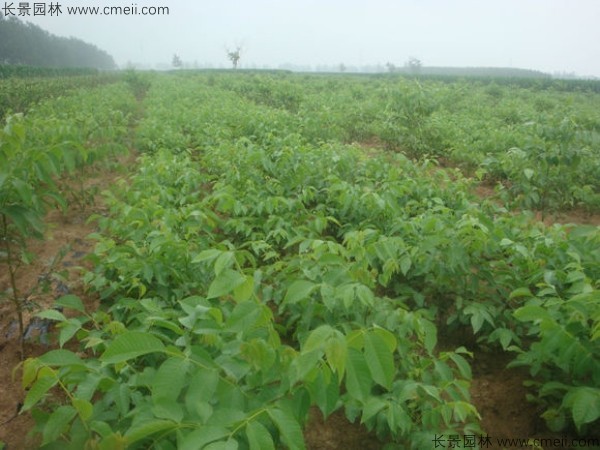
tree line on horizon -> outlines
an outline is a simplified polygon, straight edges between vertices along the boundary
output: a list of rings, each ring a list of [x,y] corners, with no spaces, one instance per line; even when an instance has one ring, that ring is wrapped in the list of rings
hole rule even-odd
[[[104,70],[115,69],[116,65],[111,55],[95,46],[73,37],[67,38],[54,35],[31,23],[22,21],[15,17],[4,16],[0,12],[0,64],[21,65],[44,67],[70,67],[104,69]]]

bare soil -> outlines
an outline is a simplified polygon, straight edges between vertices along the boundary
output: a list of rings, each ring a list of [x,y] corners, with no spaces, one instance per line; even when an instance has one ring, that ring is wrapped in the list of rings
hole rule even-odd
[[[534,211],[534,216],[536,221],[541,222],[548,226],[555,224],[562,224],[585,225],[600,226],[600,213],[591,212],[581,208],[572,208],[574,209],[554,212],[548,212],[544,214],[540,211]],[[496,198],[496,192],[494,186],[484,183],[479,183],[473,188],[473,193],[479,198],[483,200],[492,200],[496,199],[498,204],[501,204],[500,200]],[[520,210],[513,210],[512,214],[519,214]]]
[[[305,429],[304,436],[308,450],[336,450],[340,449],[351,450],[379,450],[383,445],[373,433],[369,433],[366,428],[358,423],[350,423],[341,410],[334,412],[326,420],[317,408],[312,408],[310,412],[309,421]]]
[[[539,416],[541,412],[536,410],[536,406],[526,400],[527,390],[523,383],[530,378],[525,370],[513,369],[507,369],[506,365],[515,357],[509,354],[493,352],[481,352],[476,354],[473,364],[473,378],[471,386],[472,403],[476,406],[482,418],[481,426],[486,435],[491,438],[492,445],[484,448],[500,449],[495,440],[503,438],[511,439],[526,438],[531,438],[539,434],[547,434],[544,424],[540,421]]]

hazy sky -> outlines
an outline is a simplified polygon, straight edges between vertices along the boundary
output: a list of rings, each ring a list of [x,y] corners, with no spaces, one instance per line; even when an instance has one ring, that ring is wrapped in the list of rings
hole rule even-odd
[[[402,66],[411,55],[419,58],[425,66],[492,66],[530,68],[549,72],[564,71],[585,75],[600,76],[600,0],[284,0],[203,0],[103,1],[58,0],[63,12],[58,16],[39,16],[28,19],[57,35],[73,36],[94,44],[113,55],[117,64],[124,66],[128,62],[153,64],[170,63],[175,52],[184,62],[228,66],[225,48],[241,44],[243,48],[241,66],[278,66],[285,63],[300,65],[374,65],[389,62]],[[134,6],[140,11],[143,6],[168,6],[170,14],[159,16],[129,15],[115,16],[101,15],[95,16],[67,15],[67,6]]]

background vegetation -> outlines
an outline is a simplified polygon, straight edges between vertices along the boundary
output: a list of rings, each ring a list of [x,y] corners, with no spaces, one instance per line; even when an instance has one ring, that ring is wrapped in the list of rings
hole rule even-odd
[[[144,107],[133,136],[140,155],[130,177],[105,194],[106,212],[98,216],[92,269],[83,276],[89,290],[103,301],[100,310],[89,311],[79,297],[67,294],[36,316],[55,323],[59,347],[23,363],[23,386],[27,391],[21,412],[33,411],[42,448],[225,449],[306,448],[302,434],[311,406],[327,416],[337,410],[375,432],[385,448],[427,448],[435,435],[474,435],[484,432],[468,388],[473,376],[469,361],[478,352],[507,353],[530,373],[530,394],[549,430],[592,437],[600,419],[600,227],[537,223],[527,211],[547,212],[581,208],[590,213],[599,211],[599,94],[551,87],[383,76],[315,76],[280,73],[177,72],[169,74],[128,74],[122,83],[85,90],[37,105],[26,116],[8,115],[0,139],[4,165],[0,166],[0,208],[8,265],[26,263],[26,239],[39,235],[46,204],[65,204],[62,194],[54,189],[53,177],[119,151],[136,105]],[[478,199],[471,190],[481,182],[496,186],[495,199]],[[14,287],[9,298],[19,314],[21,301]]]
[[[0,64],[24,65],[46,67],[74,67],[79,68],[114,69],[116,66],[112,56],[92,45],[75,38],[66,38],[53,35],[33,24],[22,22],[15,16],[5,17],[0,12]]]

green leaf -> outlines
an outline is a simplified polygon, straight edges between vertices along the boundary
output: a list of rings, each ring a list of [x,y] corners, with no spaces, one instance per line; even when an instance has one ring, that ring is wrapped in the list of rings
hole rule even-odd
[[[580,271],[573,271],[571,272],[570,272],[565,280],[566,283],[574,283],[578,281],[581,281],[586,279],[586,274]]]
[[[454,402],[453,412],[454,416],[458,422],[465,422],[470,415],[474,417],[479,417],[477,411],[473,405],[467,402],[463,401]],[[449,423],[445,425],[450,425]]]
[[[54,366],[81,365],[85,364],[84,363],[79,356],[72,352],[67,350],[52,350],[44,354],[37,359],[44,364]]]
[[[472,373],[471,368],[466,359],[460,355],[455,353],[449,353],[450,359],[456,364],[462,377],[469,380],[472,378]]]
[[[488,309],[488,305],[477,303],[472,303],[463,309],[463,313],[466,315],[471,315],[470,321],[474,332],[475,333],[479,332],[485,321],[494,327],[493,318]]]
[[[400,269],[403,275],[406,276],[412,265],[412,261],[410,255],[406,254],[405,253],[400,260]]]
[[[66,431],[71,421],[78,412],[70,405],[64,405],[58,407],[48,418],[43,429],[43,440],[42,445],[55,442],[62,433]]]
[[[201,367],[190,377],[188,389],[184,396],[187,410],[192,414],[196,414],[206,421],[207,417],[205,417],[207,411],[205,405],[212,401],[213,396],[216,392],[219,381],[219,373],[217,369],[209,369]]]
[[[74,295],[65,295],[55,300],[55,305],[58,306],[78,311],[85,314],[85,308],[81,299]]]
[[[215,277],[209,288],[207,296],[208,299],[222,296],[230,293],[237,287],[246,282],[246,277],[242,274],[231,269],[225,269]]]
[[[61,195],[57,192],[47,191],[49,192],[44,192],[44,197],[48,197],[54,201],[60,207],[62,211],[66,211],[68,207],[68,203],[66,199]]]
[[[388,424],[390,428],[393,432],[397,432],[399,430],[404,433],[411,429],[413,422],[411,418],[406,411],[404,405],[400,404],[396,402],[390,402],[387,411],[386,417]]]
[[[600,389],[590,388],[577,388],[568,394],[564,401],[566,404],[570,404],[572,409],[572,414],[573,420],[578,430],[581,430],[581,426],[587,423],[591,423],[600,417]]]
[[[328,339],[325,345],[325,353],[329,366],[338,374],[340,381],[343,377],[345,372],[347,357],[347,345],[345,337],[340,334],[336,334],[329,339]]]
[[[300,301],[309,297],[312,292],[317,286],[315,283],[305,280],[296,280],[289,286],[283,302],[292,304]]]
[[[105,352],[100,356],[100,360],[106,364],[113,364],[126,361],[146,354],[157,352],[163,352],[165,348],[163,343],[156,337],[149,333],[134,331],[128,331],[117,336],[113,342],[108,345]]]
[[[425,348],[429,354],[432,354],[434,349],[437,344],[437,329],[435,325],[431,322],[423,320],[421,323],[423,327],[423,341]]]
[[[65,316],[60,312],[56,310],[52,309],[49,309],[36,313],[35,316],[44,319],[59,321],[65,321],[67,320]]]
[[[245,281],[233,290],[233,297],[236,302],[241,302],[250,299],[254,290],[254,277],[247,275],[245,277]]]
[[[529,180],[533,177],[534,173],[534,171],[532,169],[526,168],[523,172],[528,181]]]
[[[231,251],[227,251],[221,253],[217,258],[214,265],[214,272],[216,276],[222,273],[225,268],[231,268],[235,259],[235,254]]]
[[[76,389],[75,393],[75,397],[86,400],[91,400],[100,382],[107,379],[101,374],[99,373],[89,373],[83,381],[79,382]]]
[[[23,363],[22,386],[23,390],[27,388],[36,380],[38,372],[41,366],[41,364],[37,358],[27,358]]]
[[[84,399],[75,397],[71,400],[73,405],[80,417],[82,421],[86,421],[92,417],[93,411],[93,405],[88,401]]]
[[[98,445],[98,450],[106,450],[125,449],[127,445],[127,440],[122,436],[120,432],[114,432],[116,433],[111,433],[105,436],[101,440]]]
[[[32,184],[25,181],[19,178],[12,178],[12,184],[18,194],[19,199],[18,203],[26,205],[31,205],[35,200],[35,193]]]
[[[66,170],[70,173],[74,173],[76,163],[75,162],[75,152],[70,150],[71,149],[66,149],[66,150],[62,152],[63,161],[65,165]]]
[[[326,418],[335,410],[338,405],[338,401],[340,397],[340,389],[338,383],[339,378],[335,375],[333,375],[331,369],[327,366],[322,366],[318,371],[316,377],[306,384],[314,403],[321,411],[324,417]]]
[[[262,306],[254,302],[243,302],[236,305],[231,315],[226,322],[225,327],[228,332],[245,332],[256,326],[257,322],[260,318],[262,310]]]
[[[59,324],[60,329],[59,338],[59,344],[62,348],[67,341],[68,341],[81,329],[82,325],[80,321],[74,318],[73,318]]]
[[[299,381],[304,381],[308,375],[309,379],[312,375],[312,372],[322,360],[319,352],[309,352],[307,353],[302,353],[294,359],[290,365],[290,380],[292,384],[294,384]]]
[[[182,403],[173,398],[163,397],[153,397],[153,403],[152,412],[155,417],[162,419],[168,419],[176,423],[181,422],[184,416],[184,409]]]
[[[226,428],[218,426],[204,426],[186,435],[178,447],[178,450],[196,450],[205,448],[206,445],[210,443],[227,437],[230,433]]]
[[[237,441],[231,438],[226,441],[218,442],[214,442],[204,447],[203,450],[237,450],[239,445]]]
[[[397,347],[397,339],[395,335],[388,330],[375,325],[375,327],[369,332],[376,335],[380,337],[386,344],[390,352],[394,352]],[[427,322],[424,323],[427,324]],[[364,346],[364,340],[363,343]]]
[[[221,250],[215,249],[209,249],[201,252],[192,259],[192,263],[195,263],[207,261],[211,261],[217,258],[222,252]]]
[[[310,333],[304,344],[302,347],[302,352],[307,353],[318,349],[322,349],[325,344],[325,342],[332,334],[334,330],[331,326],[327,325],[321,325]]]
[[[134,443],[147,438],[156,433],[168,431],[174,431],[178,426],[177,424],[171,421],[159,419],[145,419],[139,421],[127,430],[125,437],[129,446]]]
[[[287,412],[277,408],[267,410],[268,414],[276,425],[282,437],[284,442],[290,450],[305,450],[305,445],[302,430],[294,416]]]
[[[154,415],[159,418],[172,420],[178,422],[182,420],[184,414],[182,405],[177,400],[184,384],[189,363],[183,359],[174,357],[168,359],[160,366],[155,375],[151,386]]]
[[[177,399],[184,385],[186,375],[189,365],[187,360],[177,357],[171,357],[163,362],[154,376],[151,388],[153,398],[168,397],[168,398]]]
[[[184,330],[175,323],[169,320],[162,317],[156,316],[149,316],[144,319],[144,323],[145,323],[151,326],[156,326],[164,328],[169,330],[175,333],[180,336],[184,334]]]
[[[368,365],[362,353],[354,348],[350,347],[348,350],[348,357],[346,367],[346,387],[349,394],[356,399],[363,402],[369,397],[372,385],[372,380]]]
[[[271,435],[265,427],[258,421],[255,420],[248,423],[245,430],[249,445],[251,450],[275,450],[275,446]]]
[[[547,309],[537,305],[527,305],[517,309],[513,314],[518,320],[526,322],[529,321],[534,321],[538,320],[551,319]]]
[[[264,339],[253,339],[243,343],[240,348],[240,355],[257,370],[268,371],[272,366],[276,359],[276,354],[273,346],[268,344]]]
[[[370,288],[364,285],[360,284],[356,286],[356,295],[359,300],[366,306],[372,307],[374,303],[374,295]]]
[[[492,342],[496,340],[499,340],[504,350],[508,349],[509,346],[512,341],[515,340],[518,342],[517,337],[513,331],[509,329],[505,328],[497,328],[489,335],[489,342]]]
[[[348,332],[346,336],[347,346],[359,350],[364,347],[364,338],[365,330],[362,329],[359,329]]]
[[[437,387],[432,385],[428,385],[423,383],[418,384],[418,389],[423,391],[430,397],[440,402],[442,401],[440,394],[440,389]]]
[[[391,391],[393,379],[395,375],[395,371],[393,354],[384,340],[377,334],[370,332],[365,335],[365,359],[367,363],[374,380],[379,384]]]
[[[361,424],[365,424],[372,418],[380,411],[386,407],[388,403],[380,398],[378,397],[370,397],[367,401],[363,409],[361,420]]]
[[[26,396],[21,411],[23,412],[28,410],[37,404],[52,387],[58,383],[58,379],[53,370],[47,367],[42,367],[38,372],[37,379],[31,387]]]
[[[541,416],[546,422],[546,426],[553,432],[559,432],[563,430],[567,424],[567,419],[565,415],[564,411],[555,409],[556,408],[550,408],[544,412]]]
[[[5,214],[16,227],[22,236],[29,236],[29,230],[31,230],[39,235],[43,234],[44,228],[44,223],[41,216],[37,212],[32,209],[28,209],[19,205],[8,205],[0,210],[0,214]]]
[[[528,287],[522,287],[512,291],[509,297],[509,299],[519,298],[524,297],[533,297],[533,295]]]

